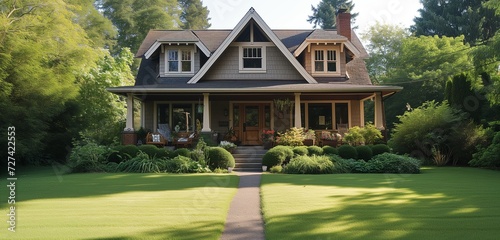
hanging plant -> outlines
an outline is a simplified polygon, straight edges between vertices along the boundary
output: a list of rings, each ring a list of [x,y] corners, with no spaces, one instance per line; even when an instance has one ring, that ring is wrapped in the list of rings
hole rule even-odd
[[[277,111],[284,113],[283,112],[291,111],[293,105],[291,101],[288,99],[274,99],[274,105]]]

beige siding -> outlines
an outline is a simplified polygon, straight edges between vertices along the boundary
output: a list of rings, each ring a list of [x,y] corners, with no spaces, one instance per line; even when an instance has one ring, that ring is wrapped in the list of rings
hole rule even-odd
[[[358,100],[351,100],[350,104],[351,112],[351,125],[350,127],[356,126],[360,126],[361,124],[360,113],[361,109],[360,108],[360,101]]]
[[[239,73],[239,47],[235,46],[230,46],[226,50],[219,58],[207,73],[204,78],[206,80],[223,80],[246,79],[254,80],[255,79],[294,80],[304,79],[303,78],[288,60],[283,55],[277,47],[267,47],[266,51],[267,61],[266,59],[267,68],[266,73]]]

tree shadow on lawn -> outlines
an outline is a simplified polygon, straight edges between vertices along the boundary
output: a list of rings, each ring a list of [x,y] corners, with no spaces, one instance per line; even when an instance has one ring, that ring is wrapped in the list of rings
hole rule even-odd
[[[272,216],[265,216],[266,226],[266,236],[270,239],[280,238],[289,239],[495,239],[500,233],[498,226],[500,219],[500,207],[497,200],[500,193],[498,186],[500,179],[500,172],[467,168],[441,168],[437,169],[424,169],[423,174],[408,175],[386,174],[350,174],[328,175],[264,175],[262,185],[278,183],[302,186],[300,194],[308,195],[308,186],[330,186],[330,189],[324,189],[328,197],[317,199],[311,198],[309,204],[313,206],[321,201],[323,207],[325,202],[333,205],[326,208],[317,207],[312,211],[307,211],[291,214],[276,214]],[[295,207],[294,202],[284,203],[291,208]]]
[[[68,198],[93,197],[121,193],[139,191],[172,191],[197,188],[237,188],[239,181],[237,175],[227,174],[169,174],[165,173],[155,174],[125,173],[93,173],[71,174],[59,174],[51,168],[45,168],[31,169],[17,175],[16,188],[16,201],[26,201],[34,199]],[[5,178],[1,178],[0,182],[4,187],[10,183]],[[0,208],[6,207],[7,201],[0,202]],[[5,193],[9,194],[9,188],[4,188]]]

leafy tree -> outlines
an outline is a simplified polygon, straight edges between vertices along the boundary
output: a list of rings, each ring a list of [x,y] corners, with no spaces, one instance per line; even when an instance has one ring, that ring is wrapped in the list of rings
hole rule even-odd
[[[421,16],[414,19],[415,25],[411,26],[411,31],[418,35],[432,36],[436,35],[440,36],[457,37],[461,35],[465,36],[464,41],[472,45],[486,40],[492,37],[498,29],[500,25],[500,17],[495,16],[495,10],[485,7],[482,3],[488,1],[480,0],[458,1],[426,0],[420,0],[424,7],[419,10]]]
[[[195,29],[197,30],[202,29],[208,29],[211,25],[209,22],[210,18],[209,17],[209,12],[208,8],[203,6],[201,0],[178,0],[182,10],[181,16],[180,14],[180,19],[182,23],[182,29]]]
[[[48,130],[56,117],[60,115],[65,109],[65,103],[74,98],[78,93],[78,88],[75,88],[76,73],[85,72],[91,67],[97,56],[94,52],[84,30],[79,25],[74,23],[74,14],[70,10],[73,6],[58,0],[34,0],[29,2],[23,1],[7,0],[0,3],[0,106],[0,129],[5,129],[9,126],[16,126],[16,155],[20,163],[28,161],[37,161],[44,155],[43,151],[47,144]],[[1,142],[6,143],[2,137]]]
[[[118,30],[118,34],[117,43],[119,48],[129,47],[132,52],[136,52],[150,29],[177,29],[181,26],[180,17],[181,11],[176,0],[99,0],[98,6],[105,16],[110,19]]]
[[[348,10],[351,14],[351,22],[354,23],[355,19],[358,15],[358,13],[352,13],[352,11],[355,5],[351,0],[322,0],[316,7],[312,6],[311,7],[313,14],[306,19],[310,23],[314,23],[314,29],[318,26],[323,29],[332,29],[336,27],[336,13],[338,10],[343,8]]]

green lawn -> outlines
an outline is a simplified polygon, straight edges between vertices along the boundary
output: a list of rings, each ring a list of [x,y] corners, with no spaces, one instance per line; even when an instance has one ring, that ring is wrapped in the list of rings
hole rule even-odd
[[[423,170],[422,174],[410,175],[382,174],[297,175],[265,174],[262,179],[262,197],[264,217],[266,224],[265,230],[267,239],[442,239],[498,239],[500,235],[500,172],[495,171],[467,168],[428,168]]]
[[[5,239],[220,239],[230,203],[237,189],[238,177],[234,175],[196,174],[183,175],[159,174],[81,174],[56,175],[52,168],[42,170],[19,172],[16,192],[17,226],[15,234],[7,231],[7,197],[3,197],[0,204],[3,222],[0,238]],[[2,196],[6,196],[6,177],[1,178]]]

